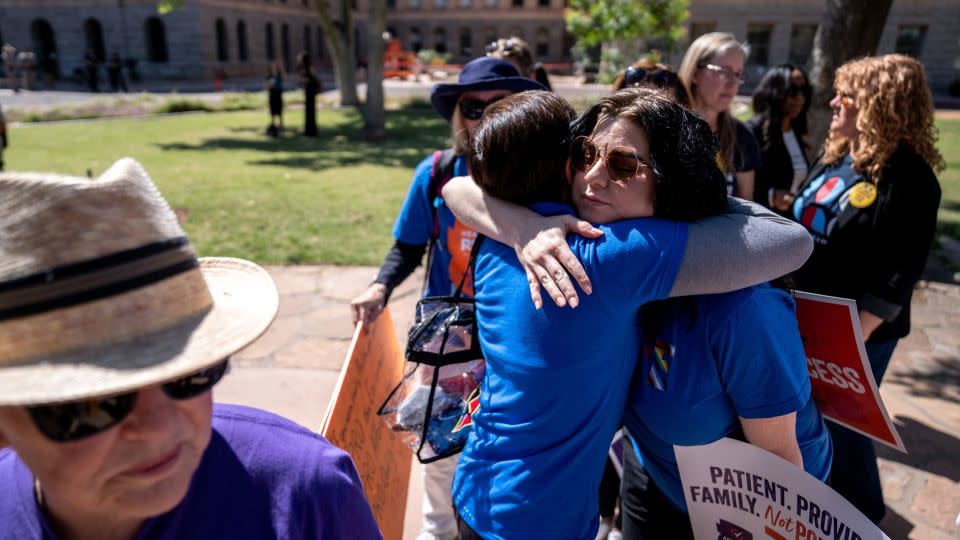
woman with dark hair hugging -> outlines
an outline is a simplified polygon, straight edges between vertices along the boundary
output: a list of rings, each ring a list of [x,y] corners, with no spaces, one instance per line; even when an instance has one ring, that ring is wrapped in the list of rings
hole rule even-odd
[[[621,424],[631,378],[642,345],[636,319],[643,303],[672,296],[723,292],[761,283],[793,270],[805,260],[812,246],[809,236],[780,217],[725,198],[722,173],[715,164],[716,142],[706,122],[660,93],[647,89],[628,89],[603,100],[568,127],[573,111],[563,99],[543,91],[508,97],[490,108],[475,133],[471,148],[470,167],[476,183],[465,177],[451,181],[442,191],[448,206],[466,222],[497,241],[482,245],[476,263],[475,293],[480,339],[488,366],[471,432],[452,488],[462,538],[594,538],[598,524],[598,486],[609,442]],[[581,265],[575,272],[589,296],[579,299],[556,258],[544,263],[522,263],[513,252],[545,228],[562,241],[568,268]],[[574,311],[539,302],[538,279],[558,305],[570,304]],[[557,224],[596,238],[557,234]],[[572,204],[583,218],[602,224],[598,230],[574,218]],[[629,217],[670,215],[685,222]],[[592,292],[584,268],[597,282]],[[573,170],[568,183],[568,157]],[[537,296],[532,306],[527,293]]]

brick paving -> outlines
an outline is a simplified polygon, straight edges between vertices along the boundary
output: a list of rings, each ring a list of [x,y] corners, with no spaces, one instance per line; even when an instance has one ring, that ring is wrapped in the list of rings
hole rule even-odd
[[[910,454],[884,448],[877,449],[889,513],[881,525],[893,540],[943,540],[960,538],[956,521],[960,508],[960,286],[938,283],[921,283],[914,297],[912,334],[898,346],[881,389],[885,402]],[[352,336],[348,300],[363,290],[375,277],[374,267],[295,266],[267,268],[277,283],[281,296],[279,317],[265,335],[235,357],[232,371],[218,389],[218,400],[252,405],[272,410],[312,428],[319,427]],[[423,274],[418,272],[394,293],[390,306],[400,338],[410,323]],[[410,483],[404,540],[413,540],[419,527],[420,497],[419,481]],[[419,470],[414,461],[413,479],[418,478]]]

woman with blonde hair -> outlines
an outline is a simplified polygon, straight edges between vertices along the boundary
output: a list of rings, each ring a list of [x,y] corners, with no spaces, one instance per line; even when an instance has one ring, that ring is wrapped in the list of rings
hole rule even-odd
[[[720,146],[718,160],[727,177],[727,194],[753,201],[755,171],[760,167],[760,151],[755,138],[748,128],[732,116],[729,109],[742,81],[744,64],[749,48],[740,42],[730,33],[713,32],[702,35],[690,45],[679,68],[679,75],[689,93],[693,110],[705,119],[718,137]]]
[[[879,385],[898,341],[909,333],[911,293],[923,270],[935,232],[941,192],[935,173],[945,169],[944,160],[935,147],[936,135],[931,92],[922,65],[913,58],[895,54],[854,60],[838,68],[835,81],[836,96],[830,103],[833,115],[823,154],[803,185],[791,209],[795,218],[808,229],[816,242],[813,255],[795,276],[799,288],[812,292],[856,299],[866,350],[875,380]],[[832,486],[874,522],[879,522],[885,511],[873,443],[868,438],[831,424],[835,448]]]

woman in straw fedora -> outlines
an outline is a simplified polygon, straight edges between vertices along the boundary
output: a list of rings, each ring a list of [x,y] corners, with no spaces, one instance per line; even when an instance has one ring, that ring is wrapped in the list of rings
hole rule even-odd
[[[95,181],[52,175],[9,173],[0,177],[0,539],[34,539],[381,538],[350,457],[318,435],[278,416],[246,407],[212,404],[211,389],[227,370],[227,358],[266,330],[277,311],[278,295],[269,275],[255,264],[235,258],[197,258],[170,208],[137,162],[125,158]]]

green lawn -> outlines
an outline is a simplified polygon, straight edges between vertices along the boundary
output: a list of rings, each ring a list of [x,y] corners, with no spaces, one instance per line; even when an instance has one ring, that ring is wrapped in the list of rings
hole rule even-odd
[[[939,229],[956,239],[960,239],[960,119],[953,119],[949,120],[937,119],[936,124],[940,132],[938,147],[946,162],[947,168],[939,175],[939,179],[943,194],[939,214]]]
[[[417,163],[429,152],[445,144],[448,134],[447,124],[428,108],[388,112],[389,141],[369,144],[362,137],[359,117],[353,110],[319,109],[320,138],[312,139],[291,136],[276,141],[261,134],[268,120],[265,112],[198,114],[146,118],[63,123],[13,128],[5,157],[7,170],[42,170],[76,175],[99,174],[120,157],[131,156],[142,163],[171,205],[190,212],[185,228],[200,254],[246,257],[262,263],[302,263],[379,264],[390,245],[392,225]],[[287,114],[287,121],[301,122],[301,113]]]
[[[277,141],[261,135],[267,119],[264,112],[215,113],[156,117],[136,120],[106,120],[12,127],[11,144],[4,156],[8,170],[38,170],[83,175],[89,169],[96,176],[118,158],[129,155],[142,162],[172,206],[188,210],[187,231],[201,255],[228,255],[253,259],[261,263],[300,263],[379,264],[391,242],[391,226],[407,189],[414,166],[431,151],[446,143],[447,125],[427,108],[388,112],[389,141],[371,144],[362,139],[359,116],[351,110],[319,109],[318,114],[321,136],[313,140],[291,136]],[[949,168],[939,176],[944,193],[940,213],[940,229],[960,239],[960,119],[938,121],[941,148]],[[298,111],[287,115],[288,122],[302,120]]]

